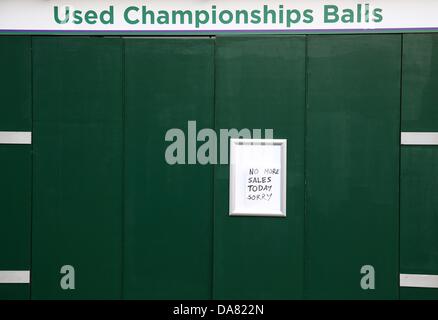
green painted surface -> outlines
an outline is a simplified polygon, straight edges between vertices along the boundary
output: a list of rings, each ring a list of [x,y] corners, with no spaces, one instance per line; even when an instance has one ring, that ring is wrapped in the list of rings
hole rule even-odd
[[[0,270],[28,270],[30,266],[31,206],[33,211],[32,272],[32,297],[36,299],[127,298],[150,299],[269,299],[322,298],[373,299],[398,297],[398,240],[400,85],[402,79],[402,131],[438,131],[437,93],[438,65],[437,60],[438,36],[433,34],[404,34],[403,39],[403,75],[400,79],[401,35],[308,35],[306,63],[306,36],[224,36],[214,39],[136,39],[77,37],[0,37],[0,131],[32,131],[32,71],[34,98],[34,146],[0,146]],[[196,120],[198,128],[274,129],[275,138],[288,138],[288,173],[287,218],[228,217],[228,166],[167,165],[163,156],[170,143],[164,140],[167,129],[180,128],[187,134],[187,120]],[[438,172],[436,147],[405,146],[401,149],[400,273],[438,274],[437,202],[434,193]],[[0,284],[0,299],[27,299],[31,295],[28,284]],[[60,290],[60,267],[69,264],[76,268],[76,290]],[[400,288],[400,299],[437,299],[437,289]],[[376,271],[376,291],[360,289],[361,265],[372,264]],[[304,194],[305,176],[307,180],[307,204]],[[32,165],[33,169],[33,202],[32,206]]]
[[[290,36],[286,37],[233,38],[221,37],[216,40],[216,129],[274,129],[274,137],[288,139],[287,218],[249,217],[228,217],[229,187],[229,165],[218,165],[215,169],[215,209],[214,232],[214,299],[293,299],[302,298],[303,280],[303,234],[304,204],[304,117],[305,95],[305,36]]]
[[[434,288],[400,288],[400,299],[403,300],[438,300],[438,290]]]
[[[31,244],[30,235],[31,213],[31,146],[25,145],[0,145],[0,266],[0,270],[30,270],[30,248]],[[30,37],[0,37],[0,131],[31,131],[31,62]],[[30,290],[28,284],[0,284],[0,299],[28,299]]]
[[[31,147],[27,145],[25,146],[9,145],[0,145],[0,245],[0,270],[30,270],[30,250],[31,242],[30,238],[31,210]],[[0,299],[29,299],[29,284],[0,284]]]
[[[413,132],[417,131],[434,132],[438,131],[438,110],[437,106],[438,94],[438,34],[420,34],[418,35],[403,35],[403,88],[402,97],[403,101],[402,112],[402,131]]]
[[[214,105],[214,42],[209,39],[189,39],[151,40],[126,39],[126,67],[125,174],[125,196],[124,297],[132,299],[211,299],[213,192],[213,167],[209,165],[168,165],[165,159],[165,150],[172,143],[164,141],[168,129],[179,128],[185,132],[186,145],[190,144],[187,132],[188,120],[195,120],[198,130],[213,127]]]
[[[401,37],[396,35],[310,36],[308,46],[308,89],[306,159],[306,297],[318,299],[357,299],[398,298],[398,263],[399,167],[400,77]],[[376,273],[376,290],[362,290],[360,284],[361,276],[360,270],[363,265],[373,265]]]
[[[401,156],[401,219],[400,223],[401,235],[401,273],[428,274],[438,275],[438,198],[435,193],[438,187],[438,148],[435,146],[403,146]]]
[[[426,274],[438,275],[438,199],[436,195],[438,168],[438,150],[436,146],[403,146],[401,154],[401,197],[400,220],[400,263],[401,273]],[[419,35],[403,35],[403,71],[402,114],[402,131],[438,132],[438,110],[436,106],[438,95],[438,35],[432,34],[423,34]],[[401,299],[438,299],[438,289],[424,288],[401,288]]]
[[[30,131],[31,127],[31,104],[32,100],[31,93],[31,37],[0,37],[0,127],[0,131]]]
[[[30,289],[29,284],[0,284],[0,301],[7,300],[28,300],[30,297]]]
[[[32,263],[32,299],[109,299],[121,297],[122,196],[123,98],[122,90],[123,68],[123,47],[121,39],[87,38],[34,38],[33,44],[34,126],[33,224]],[[60,286],[60,270],[63,265],[72,265],[75,269],[75,290],[62,290]]]

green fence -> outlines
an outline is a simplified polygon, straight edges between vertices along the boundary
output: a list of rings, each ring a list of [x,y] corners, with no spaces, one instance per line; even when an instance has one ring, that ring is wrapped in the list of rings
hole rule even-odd
[[[365,34],[361,35],[330,35],[170,38],[0,36],[0,131],[32,131],[31,145],[0,144],[0,270],[32,271],[28,283],[0,283],[0,299],[339,299],[438,298],[438,289],[398,287],[400,274],[438,274],[438,199],[435,195],[438,151],[437,146],[400,146],[400,132],[438,132],[437,90],[438,76],[438,35]],[[225,164],[207,165],[168,165],[164,156],[169,143],[164,137],[171,127],[186,130],[188,121],[196,121],[197,128],[228,129],[274,129],[274,138],[288,139],[287,218],[228,217],[229,166]],[[375,288],[366,290],[361,287],[363,266],[375,268]],[[63,288],[63,265],[74,267],[74,289]]]

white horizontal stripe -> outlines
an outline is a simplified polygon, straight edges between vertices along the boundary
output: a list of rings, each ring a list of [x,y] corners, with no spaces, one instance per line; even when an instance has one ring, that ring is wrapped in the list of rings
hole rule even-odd
[[[0,271],[0,284],[3,283],[3,284],[8,283],[30,283],[30,271]]]
[[[402,132],[401,135],[401,144],[404,145],[438,145],[438,132]]]
[[[410,274],[400,274],[400,287],[408,287],[429,288],[438,288],[438,275],[432,275]]]
[[[6,131],[0,131],[0,144],[31,144],[32,142],[32,133],[30,132],[7,131]]]

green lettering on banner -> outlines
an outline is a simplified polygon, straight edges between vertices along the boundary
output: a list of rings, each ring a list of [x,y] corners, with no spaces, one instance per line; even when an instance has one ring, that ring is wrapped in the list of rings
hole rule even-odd
[[[323,21],[315,21],[314,12],[318,12],[318,8],[299,8],[289,7],[282,4],[275,6],[264,4],[254,8],[239,8],[231,9],[215,5],[202,9],[186,9],[164,10],[145,5],[141,6],[116,7],[110,4],[107,9],[97,10],[80,8],[76,9],[69,6],[53,6],[53,17],[56,24],[73,24],[78,25],[85,24],[94,25],[98,24],[105,25],[114,25],[117,13],[122,14],[121,21],[130,25],[152,25],[156,24],[163,25],[192,25],[196,30],[205,25],[228,25],[232,24],[239,25],[257,25],[262,24],[276,28],[293,28],[297,25],[314,23],[321,24],[340,24],[370,22],[379,23],[383,21],[383,9],[379,8],[370,9],[370,4],[357,4],[352,8],[341,8],[336,5],[328,4],[319,9],[323,11]]]
[[[61,19],[60,17],[59,8],[58,6],[54,6],[54,18],[56,22],[56,23],[60,24],[64,24],[68,22],[69,20],[69,7],[67,7],[65,8],[65,12],[64,19]]]
[[[139,8],[135,6],[131,6],[127,8],[126,9],[124,12],[124,19],[127,23],[132,24],[137,24],[139,23],[139,19],[132,20],[130,17],[130,13],[133,11],[138,12],[139,10]]]
[[[337,6],[333,5],[325,5],[324,8],[324,23],[335,23],[339,21],[339,17],[338,12],[339,10]]]

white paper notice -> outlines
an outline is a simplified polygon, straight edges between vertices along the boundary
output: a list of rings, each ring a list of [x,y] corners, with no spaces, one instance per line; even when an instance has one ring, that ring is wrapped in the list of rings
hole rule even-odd
[[[274,216],[285,216],[285,198],[286,194],[285,190],[286,180],[286,140],[235,139],[231,139],[230,169],[230,215],[251,215]]]

